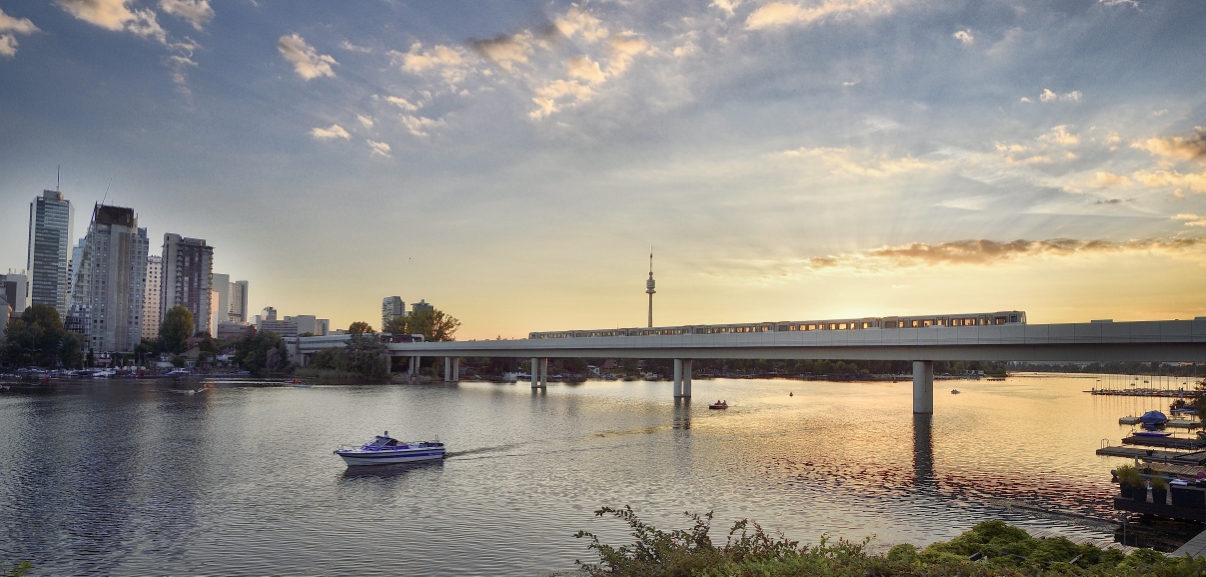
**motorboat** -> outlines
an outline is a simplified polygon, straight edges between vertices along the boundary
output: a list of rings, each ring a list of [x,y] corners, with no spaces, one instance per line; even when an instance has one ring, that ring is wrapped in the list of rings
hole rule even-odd
[[[443,443],[436,441],[402,441],[392,438],[386,430],[383,435],[377,435],[375,439],[358,447],[342,447],[333,452],[342,458],[348,466],[379,465],[441,459],[445,458],[445,447]]]
[[[951,392],[951,394],[959,394],[962,392],[957,389],[952,389]]]
[[[710,409],[714,409],[718,410],[723,409],[728,409],[727,401],[720,400],[714,403],[709,404],[708,407]]]
[[[1139,420],[1143,428],[1150,430],[1164,427],[1168,420],[1167,416],[1162,412],[1153,410],[1154,411],[1149,411],[1140,416]]]

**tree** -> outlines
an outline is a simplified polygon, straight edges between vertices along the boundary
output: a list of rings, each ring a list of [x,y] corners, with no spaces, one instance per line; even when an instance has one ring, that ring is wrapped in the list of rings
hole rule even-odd
[[[193,333],[194,319],[191,311],[180,305],[175,305],[165,315],[160,330],[160,339],[161,347],[164,351],[177,354],[186,352],[187,340]]]
[[[7,336],[2,350],[4,359],[13,364],[53,367],[61,363],[70,365],[74,360],[81,342],[77,335],[72,337],[64,329],[57,310],[53,307],[46,305],[32,305],[24,310],[21,317],[10,322],[7,329]]]
[[[347,332],[352,335],[357,335],[369,333],[374,333],[373,329],[368,323],[361,321],[357,321],[350,324]]]
[[[270,331],[261,331],[253,335],[244,337],[235,344],[235,361],[245,369],[251,371],[253,375],[259,376],[268,371],[288,371],[291,367],[288,358],[288,353],[283,340],[278,334]]]
[[[422,311],[397,317],[387,324],[385,332],[393,334],[422,334],[427,342],[454,341],[456,332],[461,324],[459,320],[437,309]]]

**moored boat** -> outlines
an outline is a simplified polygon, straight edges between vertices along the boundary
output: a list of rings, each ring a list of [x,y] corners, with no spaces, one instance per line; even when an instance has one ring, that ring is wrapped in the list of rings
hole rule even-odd
[[[445,447],[443,443],[436,441],[402,441],[392,438],[386,430],[383,435],[379,435],[373,440],[358,447],[342,447],[333,452],[342,458],[348,466],[379,465],[441,459],[445,457]]]

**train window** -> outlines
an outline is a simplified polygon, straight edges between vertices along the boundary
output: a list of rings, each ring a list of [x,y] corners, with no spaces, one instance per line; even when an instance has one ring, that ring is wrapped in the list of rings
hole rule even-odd
[[[847,323],[838,323],[837,329],[841,330],[845,330],[849,327],[847,327]]]
[[[1005,316],[999,316],[994,319],[996,324],[998,325],[1005,324],[1006,320],[1007,320]]]
[[[1010,315],[1009,318],[1009,322],[1014,323],[1018,322],[1018,315]]]
[[[932,319],[926,319],[922,321],[922,326],[924,327],[928,327],[933,326],[934,322]]]
[[[912,328],[916,328],[920,326],[920,321],[918,320],[911,320],[909,325]]]
[[[936,319],[933,323],[937,326],[945,326],[945,319]]]

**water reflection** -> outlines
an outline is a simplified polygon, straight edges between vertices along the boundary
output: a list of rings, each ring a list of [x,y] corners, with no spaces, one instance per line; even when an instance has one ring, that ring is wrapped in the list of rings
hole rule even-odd
[[[362,466],[349,466],[340,476],[341,481],[347,481],[359,479],[388,479],[397,481],[409,474],[420,472],[441,471],[444,466],[444,459],[407,463],[403,463],[388,465]]]
[[[929,414],[913,414],[913,449],[914,487],[934,488],[934,459],[932,435],[933,415]]]
[[[690,398],[674,398],[673,425],[673,429],[687,430],[691,428],[690,409]]]

